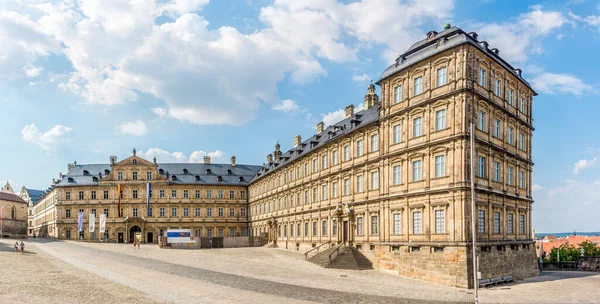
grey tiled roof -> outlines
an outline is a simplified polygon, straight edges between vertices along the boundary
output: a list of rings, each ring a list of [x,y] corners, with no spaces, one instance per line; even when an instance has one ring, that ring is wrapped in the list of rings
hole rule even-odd
[[[235,167],[230,164],[214,164],[192,163],[163,163],[158,165],[158,169],[164,177],[169,172],[169,182],[181,184],[215,184],[246,186],[260,168],[260,166],[247,165],[237,164]],[[99,177],[99,173],[102,173],[102,177],[105,177],[105,170],[112,171],[111,165],[106,164],[99,164],[79,165],[73,167],[61,180],[57,182],[56,186],[68,186],[97,185],[98,181],[94,181],[94,177]],[[145,173],[140,172],[140,179],[145,178]],[[196,176],[199,176],[200,180],[196,182]],[[184,169],[187,169],[187,174],[184,174]],[[222,180],[218,181],[220,175]],[[171,179],[175,175],[175,180]],[[210,173],[206,172],[210,169]]]
[[[42,190],[30,189],[26,189],[27,192],[32,201],[32,204],[34,204],[44,195],[44,191]]]
[[[16,202],[22,203],[26,203],[17,195],[12,193],[4,192],[0,191],[0,200]],[[5,212],[7,212],[6,209]],[[10,210],[7,211],[10,212]]]
[[[425,39],[415,43],[404,53],[399,56],[395,63],[391,65],[383,72],[378,84],[385,79],[399,71],[404,69],[420,61],[462,44],[467,43],[479,48],[485,53],[513,74],[513,76],[519,79],[530,89],[537,95],[529,83],[515,72],[515,68],[490,49],[484,47],[482,41],[477,40],[459,28],[455,27],[440,32],[432,39]],[[437,45],[441,38],[446,38],[445,43]]]
[[[291,149],[284,153],[277,159],[274,158],[274,162],[267,164],[260,169],[255,178],[251,181],[253,182],[265,176],[279,168],[283,167],[299,158],[304,156],[313,151],[320,148],[344,135],[351,133],[359,129],[369,125],[379,120],[380,107],[378,102],[377,104],[367,109],[356,113],[350,117],[346,118],[339,122],[325,128],[323,132],[316,134],[304,141],[299,147]]]

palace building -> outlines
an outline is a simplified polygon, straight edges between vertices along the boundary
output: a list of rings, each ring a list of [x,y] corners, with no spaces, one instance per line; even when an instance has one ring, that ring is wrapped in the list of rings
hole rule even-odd
[[[379,82],[381,98],[376,94],[376,85],[371,84],[364,98],[364,110],[355,112],[352,104],[345,108],[345,119],[330,126],[318,122],[315,134],[303,140],[300,134],[294,137],[292,149],[284,150],[277,143],[263,166],[236,165],[233,157],[231,164],[157,164],[134,155],[120,162],[112,158],[109,165],[73,165],[34,206],[34,230],[62,239],[77,239],[77,212],[108,214],[106,239],[113,241],[130,241],[133,234],[141,231],[145,241],[152,242],[168,228],[191,228],[199,236],[222,236],[267,235],[272,246],[302,251],[324,244],[353,246],[372,261],[375,268],[392,273],[457,286],[472,287],[471,222],[476,222],[479,266],[483,279],[510,276],[518,279],[538,275],[531,225],[532,200],[532,105],[535,92],[518,70],[500,57],[500,52],[472,33],[447,25],[441,33],[430,31],[424,39],[414,44],[384,71]],[[475,161],[476,217],[471,219],[471,160]],[[152,182],[151,211],[148,215],[146,185]],[[99,236],[86,230],[80,238],[96,240]],[[475,155],[470,152],[470,136],[475,136]],[[122,190],[119,215],[118,184]],[[470,133],[470,123],[475,123],[475,134]]]

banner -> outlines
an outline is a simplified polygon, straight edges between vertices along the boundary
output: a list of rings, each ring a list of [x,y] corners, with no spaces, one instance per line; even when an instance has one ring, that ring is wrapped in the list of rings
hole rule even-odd
[[[78,215],[78,230],[79,232],[83,232],[83,218],[84,214],[83,212],[79,212]]]
[[[120,205],[121,195],[121,186],[122,185],[118,184],[118,189],[117,193],[118,197],[118,217],[121,217],[121,209]]]
[[[99,217],[99,231],[100,233],[104,233],[105,231],[106,218],[106,214],[102,213]]]
[[[147,183],[147,216],[150,217],[151,215],[150,202],[152,190],[152,185],[151,183]]]
[[[90,213],[89,218],[89,232],[94,232],[95,228],[95,215],[94,213]]]
[[[0,207],[0,223],[2,223],[3,213],[4,207],[2,207],[4,206]]]

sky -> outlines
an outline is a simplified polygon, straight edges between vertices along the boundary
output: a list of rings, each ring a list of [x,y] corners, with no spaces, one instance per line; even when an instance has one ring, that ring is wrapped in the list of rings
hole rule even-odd
[[[600,2],[587,0],[557,1],[432,0],[414,1],[373,0],[350,1],[326,0],[243,0],[227,1],[191,0],[92,0],[88,1],[0,0],[0,181],[9,181],[16,188],[46,189],[59,172],[66,173],[68,163],[108,163],[110,154],[124,160],[135,147],[139,155],[162,162],[201,162],[206,154],[215,162],[227,162],[234,155],[241,164],[262,164],[278,140],[285,151],[292,147],[294,135],[311,137],[319,120],[331,124],[342,118],[345,105],[361,106],[371,80],[377,81],[386,67],[430,30],[441,31],[447,22],[468,32],[474,31],[512,65],[523,70],[523,75],[540,95],[534,98],[533,177],[533,225],[537,232],[600,231],[596,216],[600,213],[600,135],[593,122],[599,117],[600,67]]]

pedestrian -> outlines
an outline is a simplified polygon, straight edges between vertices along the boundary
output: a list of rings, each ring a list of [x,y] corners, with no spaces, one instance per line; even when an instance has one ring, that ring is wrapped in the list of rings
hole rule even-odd
[[[18,248],[19,246],[18,241],[17,241],[14,246],[15,250],[15,253],[18,253]]]
[[[140,248],[140,241],[137,241],[137,247],[139,251]]]
[[[136,242],[134,239],[133,243],[133,247],[135,250],[136,246]]]
[[[25,245],[23,241],[21,241],[20,246],[21,250],[21,254],[23,254]]]

